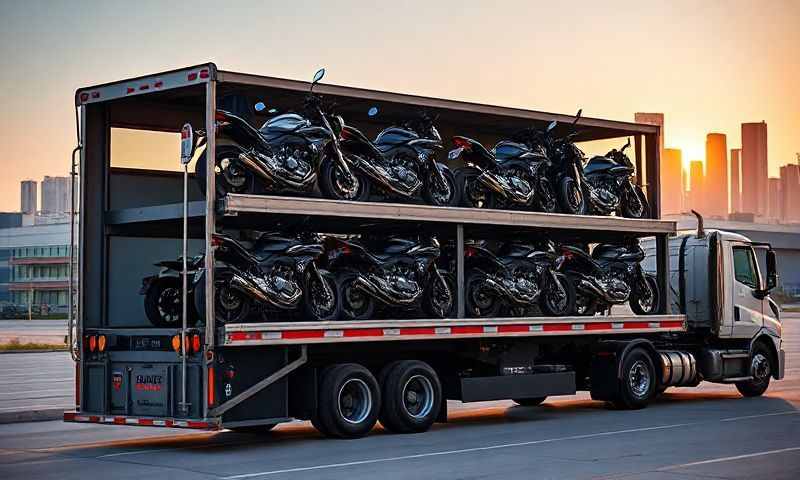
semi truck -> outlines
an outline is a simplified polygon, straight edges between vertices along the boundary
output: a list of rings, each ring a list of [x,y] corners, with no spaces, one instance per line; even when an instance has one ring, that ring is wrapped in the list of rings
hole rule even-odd
[[[576,141],[587,142],[633,136],[637,184],[647,192],[651,218],[645,219],[338,200],[298,196],[215,194],[216,108],[227,94],[287,111],[299,104],[310,85],[306,82],[225,71],[211,63],[79,89],[75,96],[78,145],[73,152],[74,212],[71,252],[70,338],[76,374],[75,409],[64,413],[64,421],[216,430],[227,429],[264,432],[284,421],[307,420],[328,437],[351,438],[367,435],[378,421],[392,433],[422,432],[447,419],[447,400],[466,402],[511,399],[523,406],[537,406],[549,397],[589,390],[593,399],[628,409],[643,408],[669,386],[691,387],[704,381],[733,384],[745,396],[762,395],[772,379],[783,379],[784,365],[779,310],[768,294],[776,283],[775,256],[770,247],[733,233],[703,230],[677,235],[675,222],[659,219],[658,126],[585,118]],[[431,234],[454,247],[457,306],[452,318],[374,319],[315,322],[297,318],[221,323],[214,314],[215,236],[220,232],[266,231],[298,218],[312,231],[336,234],[390,235],[399,231]],[[639,238],[647,254],[643,268],[654,275],[662,293],[656,315],[636,315],[615,308],[592,316],[464,318],[464,244],[471,239],[542,238],[592,245]],[[442,136],[466,135],[489,143],[519,129],[573,121],[571,116],[324,84],[315,88],[337,104],[338,113],[372,133],[414,108],[437,114]],[[203,253],[200,282],[206,293],[198,322],[169,328],[148,323],[138,290],[141,279],[153,274],[153,262]],[[183,183],[177,152],[160,160],[144,141],[176,146],[187,121],[206,137],[204,181]],[[385,113],[379,119],[363,114],[375,104]],[[756,253],[764,250],[764,276]]]

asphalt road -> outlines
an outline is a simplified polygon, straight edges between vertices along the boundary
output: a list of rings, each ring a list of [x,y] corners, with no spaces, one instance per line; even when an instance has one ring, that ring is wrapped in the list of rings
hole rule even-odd
[[[58,345],[63,345],[65,335],[67,335],[66,320],[5,320],[0,320],[0,343],[7,343],[12,340],[15,339],[21,343],[42,343]]]
[[[154,428],[77,425],[49,422],[0,425],[0,478],[138,478],[142,477],[236,479],[332,478],[365,479],[417,478],[466,479],[498,478],[709,479],[768,478],[772,480],[800,478],[800,317],[795,315],[784,323],[787,379],[773,384],[765,397],[742,399],[732,386],[704,385],[697,389],[672,389],[647,409],[638,411],[614,411],[582,395],[552,399],[540,407],[524,408],[503,401],[452,407],[448,423],[437,425],[429,432],[416,435],[390,435],[378,428],[367,438],[356,440],[330,440],[321,438],[307,423],[286,424],[267,435],[174,431]]]
[[[13,412],[25,412],[73,408],[74,404],[74,368],[68,352],[49,352],[47,353],[10,353],[0,354],[0,412],[0,416]]]

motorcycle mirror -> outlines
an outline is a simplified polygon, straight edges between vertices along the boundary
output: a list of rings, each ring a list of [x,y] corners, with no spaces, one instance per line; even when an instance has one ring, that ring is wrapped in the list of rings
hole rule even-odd
[[[316,84],[317,83],[324,77],[325,73],[325,69],[321,67],[314,75],[312,80],[312,84]]]
[[[266,105],[262,102],[258,102],[254,105],[254,109],[258,112],[260,112],[266,109]]]
[[[552,131],[557,125],[557,121],[552,121],[548,126],[546,130],[548,132]]]
[[[367,113],[369,117],[373,117],[377,115],[378,113],[378,108],[374,106],[370,108]]]
[[[624,145],[620,151],[620,152],[624,152],[631,144],[630,138],[629,136],[625,145]]]
[[[579,109],[577,113],[574,122],[573,120],[573,125],[576,125],[581,117],[582,113],[582,109]]]

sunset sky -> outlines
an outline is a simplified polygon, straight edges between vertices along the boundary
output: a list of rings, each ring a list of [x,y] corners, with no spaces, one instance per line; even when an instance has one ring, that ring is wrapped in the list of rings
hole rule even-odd
[[[0,6],[0,107],[0,166],[0,211],[19,210],[19,180],[68,173],[70,151],[75,145],[73,93],[79,87],[213,60],[222,69],[306,80],[319,66],[327,67],[329,83],[565,113],[582,108],[587,116],[631,121],[636,110],[666,113],[666,146],[684,149],[684,162],[703,158],[706,132],[727,133],[729,149],[740,146],[740,123],[765,120],[769,127],[770,174],[777,175],[779,165],[794,161],[800,147],[800,0],[688,1],[433,1],[406,2],[302,1],[149,2],[4,0]]]

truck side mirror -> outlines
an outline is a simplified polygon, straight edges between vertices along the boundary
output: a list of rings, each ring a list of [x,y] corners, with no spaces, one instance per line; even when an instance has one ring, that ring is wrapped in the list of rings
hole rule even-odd
[[[766,290],[769,291],[775,288],[777,285],[778,276],[776,266],[776,255],[774,250],[770,249],[766,252],[767,281]]]

